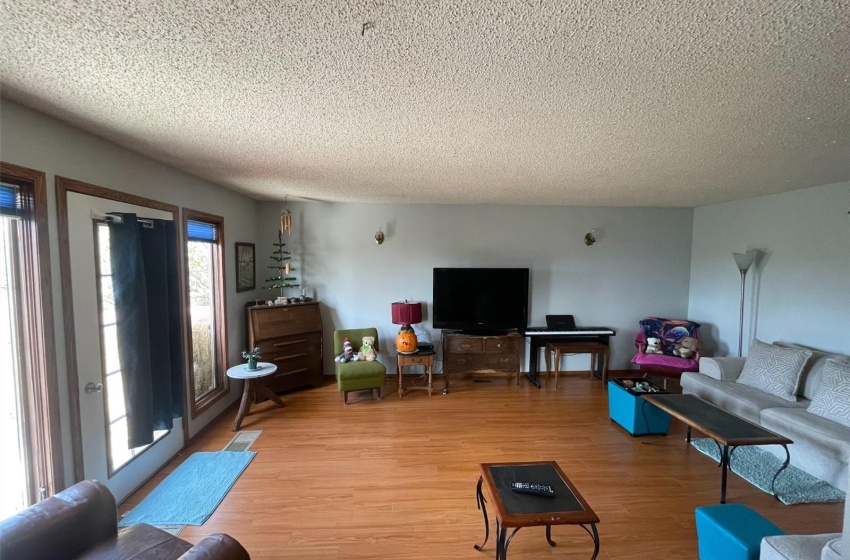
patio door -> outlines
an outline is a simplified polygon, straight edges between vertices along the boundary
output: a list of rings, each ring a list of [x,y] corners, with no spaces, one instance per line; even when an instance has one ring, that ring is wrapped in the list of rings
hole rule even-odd
[[[173,429],[154,432],[154,443],[132,449],[127,442],[128,425],[118,348],[115,310],[112,298],[110,250],[110,229],[105,220],[107,213],[134,213],[141,218],[175,220],[172,212],[82,193],[69,191],[67,197],[68,254],[67,261],[73,306],[73,337],[79,397],[79,434],[78,451],[82,456],[82,473],[84,478],[94,478],[103,482],[119,501],[123,500],[178,452],[184,445],[183,423],[181,418],[174,419]],[[102,188],[97,192],[113,192]]]

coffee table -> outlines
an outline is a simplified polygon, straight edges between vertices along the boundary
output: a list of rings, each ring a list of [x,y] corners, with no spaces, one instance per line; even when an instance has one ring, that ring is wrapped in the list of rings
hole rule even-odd
[[[486,485],[488,493],[496,510],[496,560],[506,560],[508,547],[515,534],[523,527],[546,526],[546,542],[552,547],[557,545],[551,538],[551,525],[580,525],[591,537],[595,546],[591,560],[597,557],[599,550],[599,538],[596,526],[599,519],[555,461],[539,462],[491,463],[480,464],[480,475],[476,492],[478,508],[483,512],[485,527],[485,538],[483,544],[473,546],[477,550],[482,550],[489,537],[489,522],[482,487]],[[544,497],[513,492],[510,487],[511,482],[527,482],[552,486],[555,493],[554,497]],[[514,528],[508,536],[507,528]]]
[[[790,462],[790,454],[787,445],[794,443],[791,439],[775,433],[747,420],[725,411],[714,405],[694,395],[676,394],[659,395],[655,394],[641,395],[647,401],[685,423],[688,427],[686,440],[690,444],[692,427],[713,439],[718,446],[722,470],[720,504],[726,503],[727,472],[731,457],[737,447],[749,445],[781,445],[786,453],[785,462],[775,474],[771,483],[771,490],[776,498],[775,483],[780,473],[786,469]]]

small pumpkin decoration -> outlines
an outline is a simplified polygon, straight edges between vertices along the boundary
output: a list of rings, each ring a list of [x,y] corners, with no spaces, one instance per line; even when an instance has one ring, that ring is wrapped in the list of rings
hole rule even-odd
[[[398,352],[405,353],[412,353],[416,351],[418,347],[418,341],[416,335],[411,327],[402,327],[399,332],[396,341],[396,345]]]

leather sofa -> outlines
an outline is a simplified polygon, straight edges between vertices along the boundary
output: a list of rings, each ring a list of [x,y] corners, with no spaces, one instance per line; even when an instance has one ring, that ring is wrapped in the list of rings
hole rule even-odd
[[[139,524],[118,530],[116,502],[110,491],[97,480],[85,480],[22,511],[7,519],[0,521],[0,557],[4,560],[132,559],[143,560],[203,559],[246,560],[250,558],[246,550],[233,538],[224,534],[212,534],[195,545],[149,525]]]

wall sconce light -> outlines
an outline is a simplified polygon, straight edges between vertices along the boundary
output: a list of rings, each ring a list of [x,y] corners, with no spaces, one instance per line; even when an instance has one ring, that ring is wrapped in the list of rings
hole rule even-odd
[[[374,237],[376,244],[382,244],[384,241],[385,237],[381,226],[378,226]]]
[[[587,233],[584,237],[584,243],[588,246],[589,246],[593,245],[596,241],[596,229],[591,229],[591,231]]]

